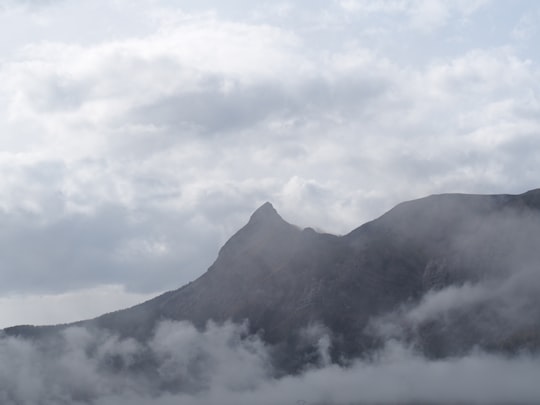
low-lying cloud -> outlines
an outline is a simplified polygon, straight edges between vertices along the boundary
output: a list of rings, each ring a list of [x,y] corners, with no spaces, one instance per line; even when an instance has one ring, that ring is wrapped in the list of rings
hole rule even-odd
[[[297,375],[276,378],[271,367],[271,349],[256,336],[248,335],[246,326],[229,323],[218,325],[210,323],[204,331],[198,331],[190,323],[166,321],[160,324],[149,342],[143,343],[130,339],[123,339],[103,331],[74,327],[64,330],[58,338],[33,342],[12,337],[0,339],[0,402],[11,405],[54,404],[185,404],[192,405],[292,404],[435,403],[532,403],[540,399],[540,387],[536,382],[540,367],[540,357],[523,355],[511,358],[476,352],[465,357],[440,360],[428,360],[396,341],[388,341],[384,349],[370,360],[356,360],[347,367],[320,363]]]

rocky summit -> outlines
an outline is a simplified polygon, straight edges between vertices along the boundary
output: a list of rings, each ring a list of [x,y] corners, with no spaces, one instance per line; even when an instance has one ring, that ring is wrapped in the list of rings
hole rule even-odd
[[[140,305],[74,324],[108,330],[121,336],[145,340],[151,336],[158,322],[165,319],[191,321],[197,328],[204,329],[208,322],[248,322],[249,332],[258,334],[273,350],[276,368],[287,373],[296,371],[315,360],[317,339],[310,339],[310,330],[329,337],[329,361],[342,363],[352,358],[370,356],[389,339],[401,340],[430,358],[462,355],[477,348],[508,353],[540,348],[540,189],[517,195],[480,195],[448,194],[436,195],[400,204],[382,216],[342,236],[320,233],[310,228],[301,229],[284,221],[270,203],[265,203],[253,213],[248,223],[229,239],[221,249],[216,260],[200,278],[176,290],[168,292]],[[5,329],[5,334],[36,338],[52,335],[69,324],[46,327],[19,326]]]

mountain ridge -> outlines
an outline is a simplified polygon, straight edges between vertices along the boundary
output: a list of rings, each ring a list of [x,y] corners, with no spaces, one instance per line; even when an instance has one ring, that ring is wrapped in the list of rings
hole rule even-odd
[[[331,360],[337,362],[344,358],[367,355],[381,345],[386,337],[377,336],[373,325],[389,314],[398,313],[408,306],[419,305],[431,294],[502,277],[510,267],[540,264],[540,258],[534,242],[540,240],[540,188],[516,195],[439,194],[401,203],[383,215],[341,236],[315,232],[312,228],[301,229],[286,222],[269,202],[263,203],[251,216],[248,222],[223,245],[216,260],[202,276],[176,290],[172,290],[133,307],[68,325],[43,327],[17,326],[3,330],[7,335],[32,336],[54,333],[57,329],[73,325],[105,329],[121,336],[148,339],[160,320],[188,321],[203,329],[209,320],[220,323],[227,321],[240,322],[249,320],[249,332],[260,334],[268,344],[277,347],[279,366],[288,372],[302,368],[314,347],[302,341],[302,330],[313,325],[322,325],[332,337]],[[540,321],[540,314],[534,314],[532,323],[495,333],[491,325],[483,326],[484,320],[455,310],[447,323],[432,318],[413,326],[402,320],[395,321],[403,339],[411,341],[427,356],[440,357],[459,355],[479,345],[494,351],[510,345],[527,335],[528,347],[539,347],[540,338],[531,340],[534,322]],[[512,323],[501,314],[492,314],[489,300],[475,306],[479,314],[492,317],[497,324]],[[456,330],[448,335],[449,324]]]

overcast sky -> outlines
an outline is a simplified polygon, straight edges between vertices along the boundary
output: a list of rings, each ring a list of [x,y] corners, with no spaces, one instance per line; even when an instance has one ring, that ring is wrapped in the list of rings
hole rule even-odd
[[[288,222],[343,234],[384,212],[400,201],[440,192],[520,193],[540,186],[540,3],[536,1],[430,0],[181,1],[155,0],[0,0],[0,327],[22,323],[56,323],[84,318],[136,303],[165,290],[174,289],[201,275],[216,257],[219,247],[247,221],[252,211],[269,200]]]

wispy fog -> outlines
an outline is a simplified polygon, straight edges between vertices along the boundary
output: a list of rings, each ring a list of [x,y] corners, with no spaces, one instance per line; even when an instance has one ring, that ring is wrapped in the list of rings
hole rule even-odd
[[[540,357],[527,355],[510,358],[477,352],[464,357],[434,361],[428,360],[398,342],[390,340],[374,358],[368,361],[355,361],[347,368],[334,365],[313,366],[298,375],[279,378],[273,377],[270,361],[271,351],[259,338],[246,335],[247,326],[228,323],[221,325],[209,324],[204,331],[198,331],[188,323],[162,322],[148,343],[140,343],[130,339],[120,339],[104,332],[75,327],[65,330],[60,337],[35,343],[11,337],[0,340],[0,402],[7,405],[58,404],[95,404],[99,405],[136,404],[209,404],[233,405],[403,403],[535,403],[540,397]],[[321,351],[329,340],[321,338]]]
[[[481,216],[467,220],[454,235],[447,240],[438,257],[431,259],[424,272],[427,292],[419,299],[405,302],[393,311],[371,319],[368,331],[384,339],[396,339],[406,341],[423,352],[436,357],[451,354],[462,356],[479,347],[495,351],[512,352],[528,347],[535,348],[540,338],[540,310],[537,303],[540,292],[540,253],[537,247],[540,236],[540,218],[534,210],[522,209],[502,210],[493,215]]]

